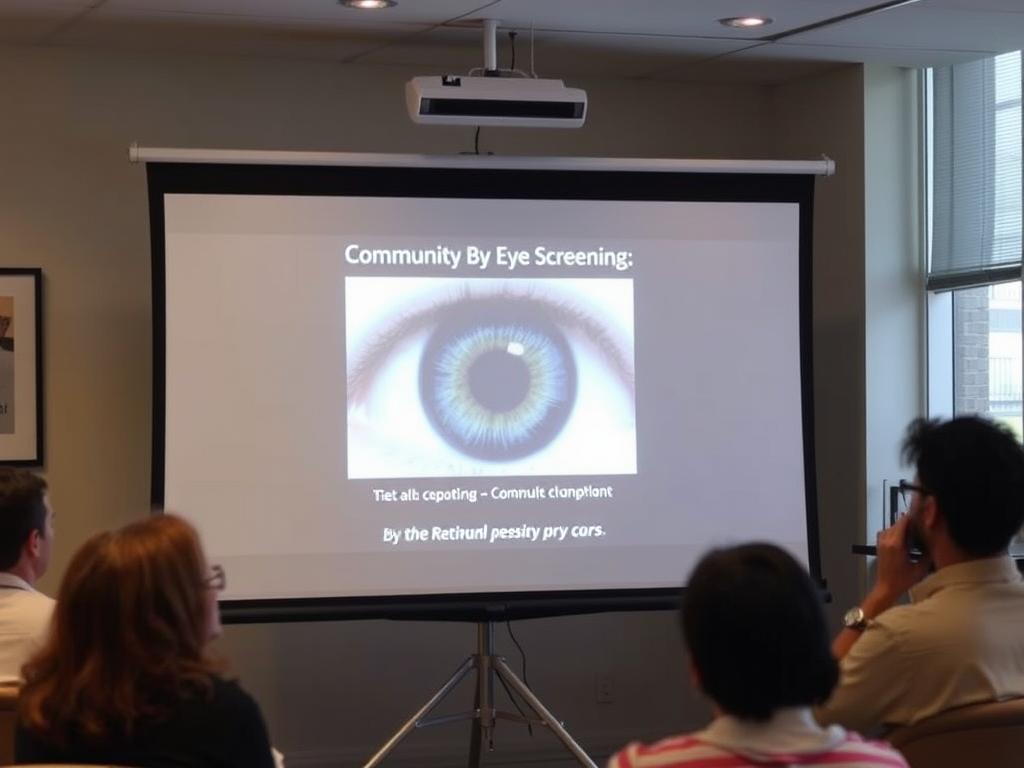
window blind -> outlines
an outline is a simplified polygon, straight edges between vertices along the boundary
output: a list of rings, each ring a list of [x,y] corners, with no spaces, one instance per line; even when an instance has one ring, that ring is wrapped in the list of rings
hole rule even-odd
[[[936,69],[932,71],[933,127],[932,143],[933,179],[931,220],[932,224],[928,282],[929,289],[953,288],[1020,278],[1022,217],[1021,136],[1021,55],[1016,52],[995,57]]]

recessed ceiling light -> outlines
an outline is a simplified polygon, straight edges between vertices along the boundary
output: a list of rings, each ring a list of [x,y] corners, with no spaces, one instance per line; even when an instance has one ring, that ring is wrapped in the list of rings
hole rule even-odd
[[[376,10],[388,8],[397,5],[396,0],[339,0],[344,6],[364,10]]]
[[[749,16],[747,17],[734,17],[718,19],[719,23],[729,27],[745,29],[760,27],[770,24],[773,20],[771,18],[761,17]]]

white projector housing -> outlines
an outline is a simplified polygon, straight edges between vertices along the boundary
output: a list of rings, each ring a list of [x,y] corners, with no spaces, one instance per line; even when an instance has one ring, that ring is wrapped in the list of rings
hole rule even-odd
[[[423,124],[479,126],[577,128],[583,126],[587,109],[587,96],[584,90],[566,87],[561,80],[529,78],[445,75],[413,77],[406,85],[406,101],[411,120]]]

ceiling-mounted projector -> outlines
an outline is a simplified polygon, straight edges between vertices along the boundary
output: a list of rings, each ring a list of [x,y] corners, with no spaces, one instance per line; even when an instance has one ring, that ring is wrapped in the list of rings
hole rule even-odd
[[[587,104],[586,91],[566,87],[561,80],[523,77],[469,76],[445,75],[432,77],[415,77],[406,84],[406,97],[409,113],[413,121],[424,124],[523,127],[582,127],[586,116]]]
[[[497,68],[497,19],[488,19],[483,21],[484,68],[472,70],[469,75],[416,76],[406,84],[406,100],[412,121],[423,124],[478,126],[579,128],[584,124],[587,110],[587,96],[584,90],[566,87],[561,80],[537,78],[533,73],[531,56],[531,77],[518,70],[505,70]]]

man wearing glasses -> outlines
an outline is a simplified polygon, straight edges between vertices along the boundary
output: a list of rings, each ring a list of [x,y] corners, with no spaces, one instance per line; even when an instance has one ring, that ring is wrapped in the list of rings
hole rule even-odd
[[[915,482],[902,484],[908,511],[893,526],[879,534],[876,583],[862,603],[845,614],[844,628],[833,642],[833,654],[841,660],[841,681],[829,702],[818,711],[818,720],[860,730],[914,723],[952,707],[1024,696],[1024,583],[1007,549],[1024,523],[1024,450],[1010,430],[978,417],[964,417],[945,422],[918,420],[910,425],[903,446],[904,460],[916,466]],[[895,605],[909,590],[910,604]]]

